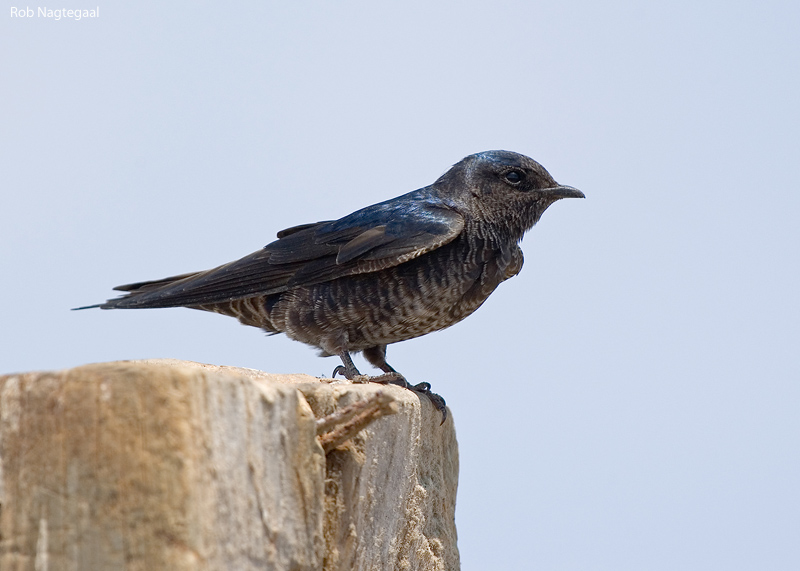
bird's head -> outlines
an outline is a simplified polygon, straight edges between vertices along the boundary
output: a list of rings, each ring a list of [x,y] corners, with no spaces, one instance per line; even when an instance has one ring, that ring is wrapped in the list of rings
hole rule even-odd
[[[502,233],[505,237],[519,240],[539,219],[548,206],[562,198],[585,198],[584,194],[575,188],[558,184],[543,166],[529,157],[509,151],[495,150],[470,155],[455,165],[435,183],[459,211],[470,221],[474,222],[492,232]]]

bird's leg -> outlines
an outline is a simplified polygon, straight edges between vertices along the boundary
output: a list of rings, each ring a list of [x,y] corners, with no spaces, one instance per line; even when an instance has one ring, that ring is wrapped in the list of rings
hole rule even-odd
[[[404,388],[410,389],[411,385],[407,381],[403,375],[398,372],[386,362],[385,356],[386,352],[386,345],[378,345],[380,346],[371,347],[364,350],[363,354],[367,361],[374,366],[382,370],[386,374],[375,376],[370,378],[371,381],[376,382],[395,384]]]
[[[387,374],[372,376],[361,374],[355,366],[348,351],[344,350],[338,353],[344,364],[336,367],[331,376],[334,377],[339,373],[349,380],[362,383],[369,382],[387,383],[396,384],[405,388],[409,388],[408,384],[403,376],[395,371],[387,365],[385,365],[388,369],[383,369]]]
[[[395,384],[427,397],[438,411],[442,412],[442,424],[445,420],[447,415],[446,404],[445,400],[439,395],[430,391],[431,385],[426,382],[422,382],[416,385],[412,385],[399,373],[386,362],[386,345],[380,345],[363,350],[363,354],[369,363],[385,372],[385,374],[368,378],[373,382],[379,382]]]
[[[386,345],[377,345],[379,346],[370,347],[363,350],[362,354],[368,362],[377,368],[379,368],[386,373],[396,373],[396,370],[389,365],[386,361],[385,354],[386,356]]]
[[[358,382],[368,382],[369,377],[361,374],[355,366],[349,353],[347,350],[343,350],[338,354],[344,364],[335,368],[332,374],[332,378],[335,378],[337,374],[342,374],[346,379]]]
[[[333,372],[332,378],[341,373],[346,379],[356,382],[374,382],[386,384],[394,384],[420,394],[425,395],[442,415],[442,424],[446,419],[447,415],[446,402],[440,395],[432,392],[430,384],[426,382],[422,382],[416,385],[410,385],[405,378],[386,362],[386,345],[378,345],[364,350],[363,354],[369,363],[383,371],[384,375],[368,376],[360,373],[354,364],[348,350],[343,349],[338,352],[343,364],[336,367]]]

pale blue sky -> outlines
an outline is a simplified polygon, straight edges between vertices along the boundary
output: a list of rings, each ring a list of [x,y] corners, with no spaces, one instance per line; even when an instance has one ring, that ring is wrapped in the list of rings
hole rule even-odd
[[[532,155],[560,182],[583,189],[587,199],[556,203],[522,242],[527,261],[521,274],[501,287],[475,315],[451,329],[390,347],[390,362],[414,382],[429,380],[451,405],[460,442],[461,470],[457,515],[463,569],[621,570],[800,569],[800,300],[800,159],[800,6],[795,2],[408,2],[392,7],[373,2],[234,3],[118,1],[101,5],[99,19],[11,18],[9,4],[0,16],[0,170],[2,176],[0,373],[123,359],[167,357],[282,372],[329,374],[337,363],[280,336],[270,338],[229,318],[185,310],[70,312],[68,308],[103,301],[118,284],[212,267],[257,250],[284,227],[330,218],[429,184],[452,164],[472,152],[501,148]]]

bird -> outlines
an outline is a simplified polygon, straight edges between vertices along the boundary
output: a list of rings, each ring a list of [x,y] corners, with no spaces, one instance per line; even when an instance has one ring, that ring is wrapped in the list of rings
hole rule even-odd
[[[321,356],[338,356],[342,362],[332,373],[353,381],[393,383],[427,395],[446,419],[445,399],[430,390],[429,382],[412,385],[386,361],[387,346],[452,326],[472,314],[502,282],[520,273],[524,259],[519,243],[551,204],[563,198],[586,198],[579,189],[558,184],[541,164],[522,154],[500,150],[473,153],[455,164],[431,185],[361,209],[339,219],[293,226],[277,233],[277,239],[256,252],[213,269],[117,286],[126,295],[98,304],[75,308],[128,309],[185,307],[236,317],[244,325],[259,327],[271,335],[279,333],[319,349]],[[363,376],[352,361],[351,354],[360,352],[382,375]]]

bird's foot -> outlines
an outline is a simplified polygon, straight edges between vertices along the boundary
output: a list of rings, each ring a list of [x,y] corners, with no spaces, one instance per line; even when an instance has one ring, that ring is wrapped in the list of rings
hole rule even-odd
[[[402,374],[395,372],[388,372],[383,374],[368,377],[369,381],[384,384],[391,384],[399,386],[403,388],[410,388],[410,385]]]
[[[433,405],[442,415],[442,425],[447,417],[446,400],[438,394],[432,392],[430,383],[422,382],[415,385],[411,385],[402,374],[395,372],[389,372],[381,375],[370,377],[369,381],[387,384],[394,384],[425,396],[430,400]]]
[[[447,417],[447,413],[446,402],[444,398],[438,394],[434,393],[430,390],[431,386],[429,382],[422,382],[415,385],[408,385],[407,388],[412,391],[426,396],[430,401],[436,410],[442,414],[442,420],[440,424],[444,424]]]
[[[370,381],[371,377],[361,374],[354,366],[349,369],[342,365],[338,365],[334,370],[330,378],[335,378],[339,374],[346,378],[346,379],[356,383],[366,383]]]
[[[393,372],[373,376],[361,374],[356,368],[348,372],[346,367],[339,365],[334,370],[331,377],[335,378],[337,374],[340,374],[350,381],[357,383],[361,383],[374,382],[384,384],[394,384],[406,388],[410,388],[410,386],[403,376],[399,373]]]
[[[430,383],[422,382],[416,385],[412,385],[406,380],[404,376],[396,372],[391,372],[380,375],[368,377],[369,381],[385,384],[393,384],[404,388],[427,397],[438,412],[442,413],[442,424],[446,421],[447,415],[446,402],[444,398],[430,390],[431,386]]]
[[[344,365],[339,365],[333,370],[332,378],[340,374],[349,380],[356,383],[361,383],[374,382],[382,384],[391,384],[396,385],[427,397],[433,405],[442,415],[442,424],[446,421],[447,415],[446,402],[444,398],[430,390],[431,386],[428,382],[422,382],[416,385],[411,385],[402,374],[395,372],[387,372],[383,374],[372,376],[360,374],[354,366],[350,371]]]

